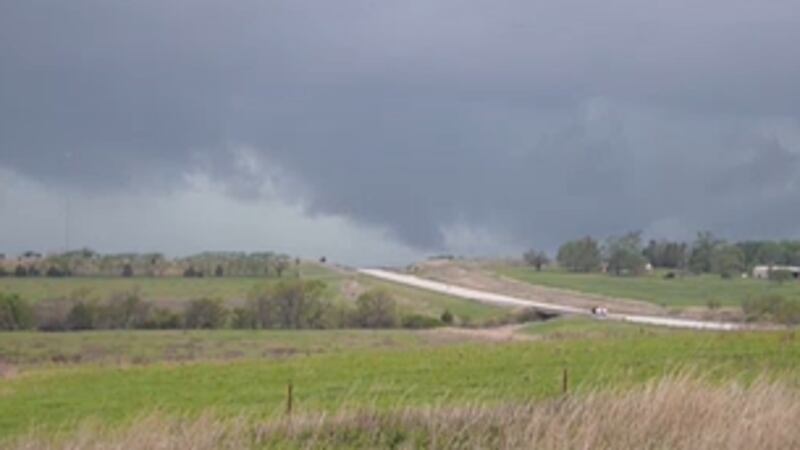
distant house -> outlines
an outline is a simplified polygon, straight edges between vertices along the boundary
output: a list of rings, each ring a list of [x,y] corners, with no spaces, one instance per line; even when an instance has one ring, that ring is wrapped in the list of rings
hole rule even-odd
[[[795,279],[800,279],[800,266],[791,266],[773,265],[769,266],[765,265],[760,265],[753,268],[753,278],[760,279],[769,279],[769,275],[771,271],[783,271],[790,272]]]

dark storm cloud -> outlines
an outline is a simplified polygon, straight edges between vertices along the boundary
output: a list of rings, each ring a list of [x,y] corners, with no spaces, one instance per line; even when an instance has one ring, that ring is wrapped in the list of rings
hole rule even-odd
[[[800,39],[800,20],[795,2],[606,2],[580,1],[539,2],[369,1],[116,2],[79,0],[70,2],[3,2],[0,12],[0,165],[51,184],[77,186],[86,190],[123,191],[147,185],[178,187],[184,173],[202,169],[230,186],[230,193],[249,198],[259,195],[259,171],[285,174],[281,193],[303,201],[309,213],[333,213],[391,229],[406,242],[428,249],[441,246],[449,226],[475,226],[520,241],[548,245],[585,233],[605,234],[640,228],[716,228],[731,235],[800,233],[800,170],[800,61],[795,48]],[[240,149],[245,147],[259,164],[242,166]]]

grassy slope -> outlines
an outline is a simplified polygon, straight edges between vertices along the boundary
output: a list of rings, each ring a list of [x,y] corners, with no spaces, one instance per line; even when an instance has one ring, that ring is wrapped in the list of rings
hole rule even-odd
[[[89,295],[98,298],[106,298],[116,292],[138,289],[145,300],[167,300],[182,301],[203,297],[220,298],[226,300],[236,300],[246,298],[249,292],[258,285],[276,283],[277,278],[241,278],[233,277],[190,279],[184,278],[83,278],[18,278],[0,278],[0,292],[16,293],[32,301],[64,297],[83,290],[88,290]],[[328,284],[325,298],[341,302],[346,300],[341,295],[340,286],[345,280],[354,279],[366,288],[380,287],[393,293],[403,313],[415,313],[437,317],[447,308],[457,317],[478,320],[499,316],[508,313],[507,309],[376,280],[369,277],[352,275],[334,271],[316,264],[303,264],[300,268],[300,278],[321,280]],[[286,277],[297,276],[292,272]]]
[[[240,277],[227,277],[187,278],[177,277],[161,278],[139,277],[130,278],[114,277],[89,277],[49,278],[45,277],[25,278],[6,277],[0,279],[0,292],[16,293],[31,301],[64,297],[81,290],[88,290],[90,294],[102,299],[114,293],[138,288],[145,299],[152,300],[184,300],[202,297],[213,297],[227,300],[244,298],[256,285],[277,282],[278,278]],[[293,268],[284,276],[288,278],[299,276],[306,279],[331,280],[341,277],[338,273],[318,265],[304,263],[297,269]]]
[[[661,335],[666,336],[675,335],[678,331],[663,327],[642,326],[623,322],[599,320],[583,317],[566,317],[555,320],[528,324],[518,332],[543,338],[564,340],[598,338],[606,339],[611,338],[619,339],[623,338],[635,339],[644,334],[651,336]],[[698,333],[697,337],[704,336]]]
[[[17,443],[10,443],[9,448],[24,450],[38,449],[91,450],[121,449],[138,450],[191,448],[198,450],[286,449],[290,448],[361,449],[461,448],[502,449],[530,448],[615,450],[622,448],[646,449],[719,450],[784,449],[800,447],[800,391],[778,382],[760,380],[745,387],[732,383],[713,383],[687,376],[667,376],[633,389],[596,391],[538,402],[510,402],[499,405],[473,405],[469,407],[405,408],[388,411],[342,411],[324,416],[299,414],[268,420],[241,420],[240,416],[227,419],[207,415],[196,418],[180,418],[154,414],[137,420],[129,427],[82,427],[53,442],[52,437],[40,433],[22,437]]]
[[[66,363],[71,364],[115,365],[124,364],[148,364],[162,362],[180,362],[200,360],[262,359],[269,360],[284,359],[290,357],[368,348],[386,348],[420,346],[435,342],[425,335],[396,330],[323,330],[302,332],[275,330],[264,331],[248,330],[180,330],[139,331],[98,331],[54,333],[26,332],[0,333],[0,361],[24,370],[41,369]]]
[[[787,282],[781,285],[760,280],[746,279],[738,279],[726,280],[714,275],[692,276],[669,280],[665,279],[659,274],[637,277],[615,277],[603,274],[575,274],[558,271],[547,271],[537,272],[527,267],[495,266],[491,270],[518,280],[534,284],[622,298],[638,299],[668,306],[685,306],[698,305],[705,306],[709,300],[715,300],[726,306],[738,306],[748,298],[769,294],[777,294],[800,299],[800,283]]]
[[[268,361],[254,360],[224,363],[200,363],[185,365],[156,365],[128,368],[87,366],[79,368],[49,368],[26,373],[0,383],[0,435],[11,435],[28,429],[32,420],[43,427],[55,427],[90,417],[110,423],[133,418],[156,408],[167,413],[197,413],[211,409],[221,414],[271,415],[282,408],[287,380],[295,381],[296,405],[299,412],[339,409],[344,405],[384,408],[409,405],[461,403],[471,401],[497,401],[547,397],[558,393],[561,370],[568,366],[572,383],[581,389],[609,385],[628,385],[686,366],[717,377],[747,377],[765,372],[796,375],[800,367],[800,342],[787,333],[747,333],[725,334],[688,332],[653,332],[645,328],[630,328],[622,334],[608,333],[602,340],[591,334],[577,333],[558,339],[559,327],[575,327],[575,322],[563,321],[544,332],[553,338],[506,344],[466,344],[441,347],[402,345],[393,347],[335,348],[326,353]]]
[[[447,309],[458,318],[462,319],[479,320],[502,316],[509,312],[508,308],[491,305],[470,300],[453,297],[433,292],[383,281],[361,275],[357,278],[365,287],[386,289],[397,298],[401,310],[439,317]]]

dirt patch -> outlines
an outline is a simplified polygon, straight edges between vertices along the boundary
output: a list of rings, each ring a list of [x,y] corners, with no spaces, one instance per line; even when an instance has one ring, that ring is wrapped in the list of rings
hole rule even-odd
[[[634,300],[615,298],[560,289],[533,285],[491,272],[475,262],[429,261],[411,267],[411,274],[463,287],[493,292],[530,300],[574,307],[589,310],[600,303],[614,313],[620,313],[650,315],[665,315],[666,311],[662,307],[646,302]]]
[[[728,307],[715,309],[710,309],[706,307],[698,306],[692,306],[681,309],[679,316],[688,317],[700,320],[728,322],[743,322],[745,318],[741,308]]]
[[[0,379],[10,379],[15,377],[18,373],[17,368],[12,364],[0,361]]]
[[[361,294],[363,294],[367,289],[356,280],[351,278],[351,279],[344,280],[341,284],[341,292],[343,297],[349,300],[355,301]]]
[[[422,333],[434,338],[441,338],[450,341],[476,340],[481,341],[500,342],[532,340],[537,338],[534,336],[517,333],[520,329],[526,326],[526,324],[516,324],[497,327],[487,328],[465,328],[447,327],[424,331]]]

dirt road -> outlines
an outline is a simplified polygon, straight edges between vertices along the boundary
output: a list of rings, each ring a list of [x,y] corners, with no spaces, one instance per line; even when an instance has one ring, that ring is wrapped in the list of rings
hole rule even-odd
[[[539,300],[535,297],[523,298],[474,289],[419,277],[380,269],[358,269],[359,273],[384,280],[476,301],[512,307],[531,307],[545,311],[559,314],[593,316],[589,308]],[[601,319],[680,328],[730,331],[750,328],[745,325],[736,323],[707,321],[639,314],[619,313],[612,306],[611,313]],[[558,291],[562,296],[564,291]]]

